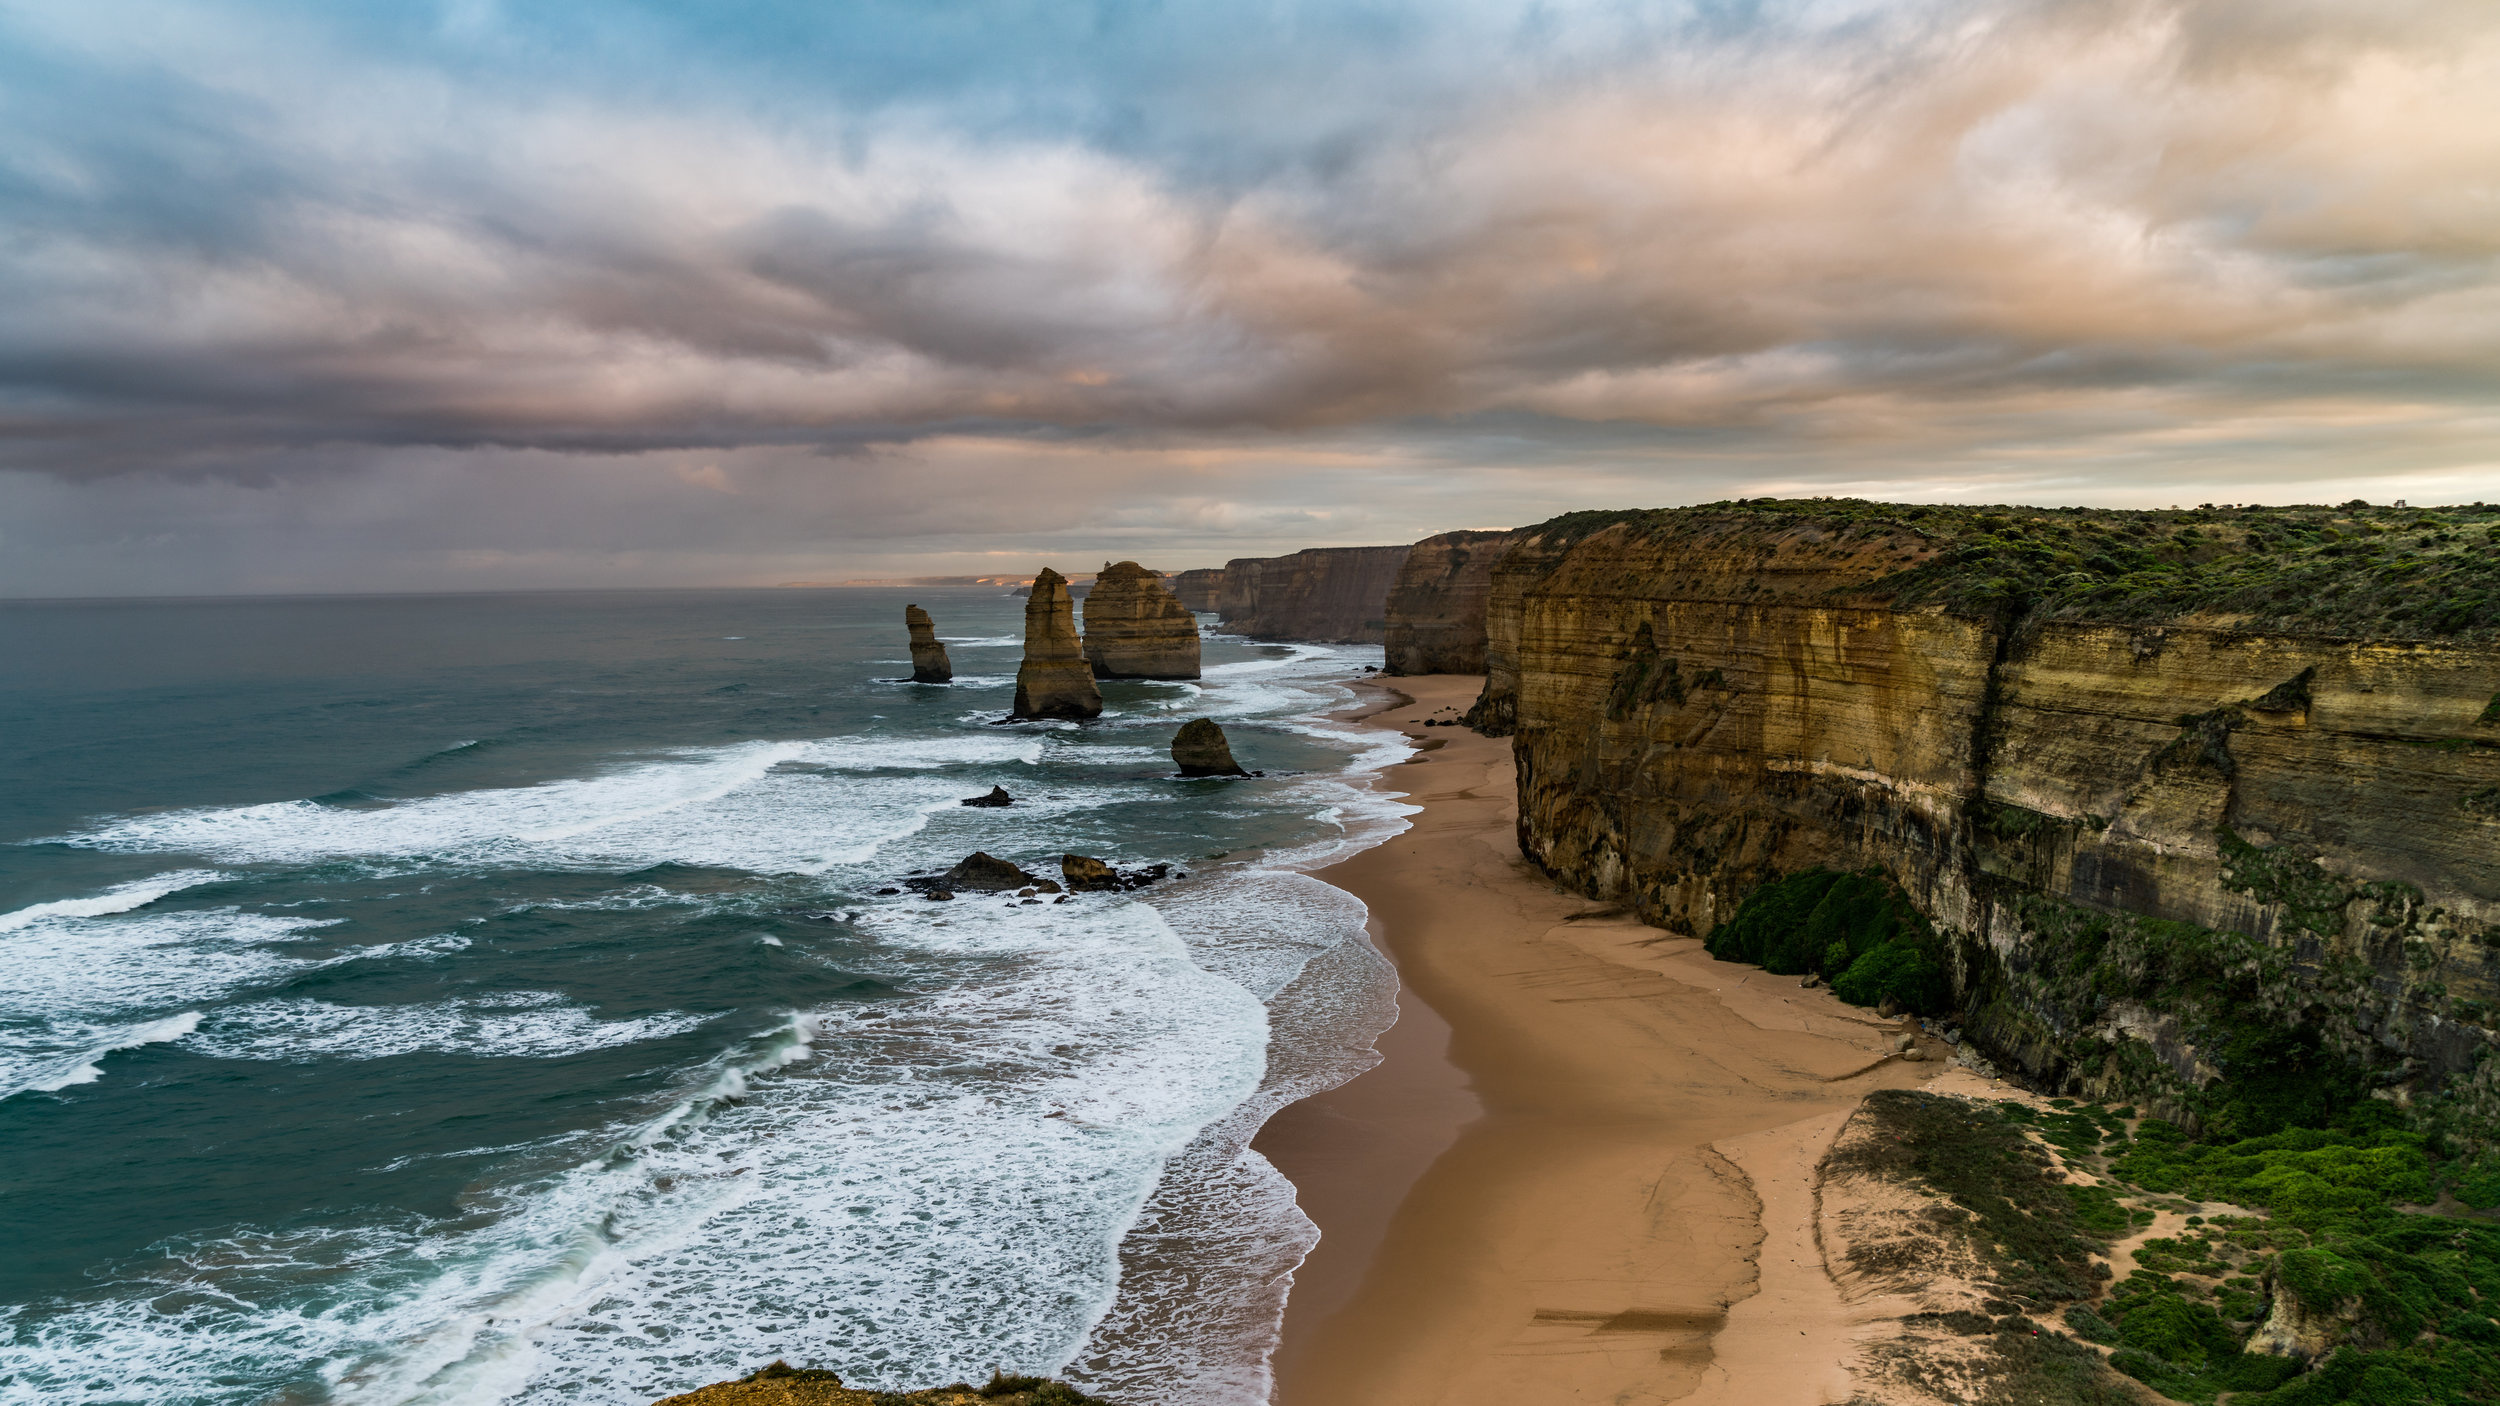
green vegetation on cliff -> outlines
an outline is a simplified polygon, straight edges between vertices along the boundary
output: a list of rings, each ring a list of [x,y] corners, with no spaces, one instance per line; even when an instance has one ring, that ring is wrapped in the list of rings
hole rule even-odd
[[[1843,874],[1816,867],[1757,886],[1732,918],[1709,933],[1704,948],[1717,959],[1757,964],[1778,975],[1816,974],[1827,980],[1841,1000],[1873,1007],[1889,1000],[1899,1008],[1923,1015],[1940,1015],[1952,1007],[1942,941],[1901,890],[1878,870]]]
[[[1682,543],[1732,531],[1799,530],[1821,539],[1804,551],[1874,553],[1889,570],[1846,594],[1898,604],[1930,604],[2007,623],[2073,620],[2149,626],[2189,616],[2237,616],[2249,630],[2394,639],[2500,639],[2500,504],[2411,508],[2363,504],[2139,510],[1885,504],[1851,499],[1758,499],[1674,509],[1568,514],[1526,530],[1573,541],[1623,521],[1654,541]]]

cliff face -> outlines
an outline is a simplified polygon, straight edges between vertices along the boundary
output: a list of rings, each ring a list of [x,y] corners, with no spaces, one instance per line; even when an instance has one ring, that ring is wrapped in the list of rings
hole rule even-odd
[[[1106,563],[1084,603],[1084,651],[1098,678],[1197,679],[1201,671],[1200,641],[1195,616],[1165,588],[1160,577],[1132,562]]]
[[[1102,709],[1101,697],[1077,633],[1071,596],[1063,576],[1045,567],[1030,588],[1025,611],[1026,629],[1024,655],[1018,671],[1012,717],[1087,719],[1098,716]]]
[[[912,681],[927,683],[949,683],[952,677],[951,664],[943,643],[935,637],[933,620],[920,606],[913,604],[906,607],[905,618],[913,667]]]
[[[1517,533],[1496,531],[1456,531],[1425,539],[1411,548],[1386,599],[1385,671],[1391,675],[1485,672],[1487,603],[1494,564],[1518,537]]]
[[[1176,598],[1188,609],[1194,612],[1212,612],[1220,609],[1225,572],[1223,568],[1202,568],[1182,572],[1170,579],[1169,586]]]
[[[1485,723],[1515,725],[1522,850],[1559,878],[1677,930],[1705,935],[1767,878],[1810,868],[1883,868],[1951,941],[1954,995],[1969,1036],[1990,1054],[2071,1092],[2138,1100],[2193,1123],[2245,1087],[2346,1078],[2404,1104],[2434,1094],[2467,1121],[2500,1117],[2500,1061],[2489,1062],[2500,967],[2500,651],[2485,636],[2500,615],[2440,616],[2438,599],[2379,638],[2188,613],[2128,621],[2090,618],[2139,608],[2125,595],[2050,597],[1957,599],[1970,540],[1885,519],[1754,509],[1633,516],[1582,534],[1529,531],[1492,575]],[[2483,551],[2480,525],[2434,522],[2419,540]],[[2365,591],[2386,562],[2316,577]],[[2467,580],[2482,564],[2406,568]]]
[[[1403,546],[1310,549],[1284,557],[1235,559],[1227,563],[1211,593],[1228,630],[1263,639],[1342,643],[1380,643],[1385,639],[1387,597],[1410,548]],[[1191,590],[1205,592],[1206,586],[1192,581]]]

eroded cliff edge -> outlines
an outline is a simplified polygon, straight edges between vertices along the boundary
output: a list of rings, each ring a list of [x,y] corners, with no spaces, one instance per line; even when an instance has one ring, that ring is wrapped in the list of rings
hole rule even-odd
[[[1228,630],[1261,639],[1345,643],[1382,643],[1388,630],[1387,601],[1410,548],[1403,546],[1315,548],[1276,558],[1235,558],[1220,570],[1202,569],[1183,572],[1173,582],[1174,593],[1189,610],[1216,610]]]
[[[2063,1092],[2136,1100],[2191,1125],[2251,1099],[2375,1094],[2484,1139],[2500,1121],[2500,1061],[2491,1060],[2500,983],[2500,508],[2122,512],[1911,508],[1856,503],[1756,503],[1643,513],[1579,514],[1526,531],[1491,576],[1484,728],[1515,731],[1522,850],[1562,881],[1675,930],[1706,935],[1767,879],[1815,868],[1884,870],[1943,934],[1963,1028],[1986,1053]]]
[[[1500,530],[1460,530],[1425,538],[1409,549],[1385,601],[1384,671],[1390,675],[1477,674],[1485,671],[1486,616],[1493,568],[1519,534]]]

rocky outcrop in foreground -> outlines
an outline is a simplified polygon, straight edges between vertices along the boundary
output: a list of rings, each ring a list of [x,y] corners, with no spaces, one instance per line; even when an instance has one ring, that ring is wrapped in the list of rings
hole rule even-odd
[[[1200,678],[1200,640],[1195,616],[1164,585],[1160,576],[1131,561],[1105,564],[1083,606],[1084,650],[1097,678],[1184,680]]]
[[[1456,531],[1427,538],[1411,548],[1385,601],[1385,672],[1392,675],[1477,674],[1485,672],[1486,615],[1493,567],[1520,534],[1506,531]]]
[[[1171,757],[1183,777],[1246,776],[1247,772],[1239,766],[1229,748],[1228,741],[1220,726],[1210,719],[1192,719],[1179,730],[1171,747]]]
[[[1233,559],[1211,583],[1206,572],[1184,572],[1178,582],[1185,605],[1219,612],[1227,630],[1260,639],[1340,643],[1381,643],[1387,635],[1387,596],[1409,551],[1403,546],[1310,549],[1283,557]]]
[[[655,1406],[1109,1406],[1060,1382],[1042,1378],[994,1374],[989,1384],[977,1388],[967,1383],[908,1393],[874,1392],[845,1386],[838,1374],[826,1370],[795,1368],[778,1361],[746,1377],[665,1399]]]
[[[1026,602],[1024,656],[1018,672],[1012,714],[1017,719],[1092,719],[1102,712],[1102,699],[1076,629],[1073,605],[1063,576],[1047,567],[1038,574]]]
[[[1529,530],[1493,575],[1484,723],[1515,724],[1522,851],[1562,881],[1674,930],[1710,935],[1758,893],[1794,907],[1729,929],[1759,960],[1805,971],[1845,958],[1859,989],[1948,1004],[1984,1053],[2057,1090],[2134,1101],[2190,1126],[2249,1129],[2378,1096],[2482,1144],[2500,1141],[2500,863],[2500,508],[2211,510],[2141,513],[1763,502],[1651,513],[1579,515]],[[1812,879],[1814,870],[1877,873],[1873,881]]]
[[[916,604],[906,606],[905,616],[913,666],[912,681],[922,683],[944,683],[952,680],[951,662],[943,644],[935,636],[933,620],[925,610]]]

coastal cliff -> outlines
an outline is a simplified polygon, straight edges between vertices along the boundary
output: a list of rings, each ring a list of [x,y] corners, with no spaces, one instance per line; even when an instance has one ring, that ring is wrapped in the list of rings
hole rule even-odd
[[[1084,651],[1098,678],[1195,679],[1201,675],[1201,649],[1196,618],[1164,585],[1160,576],[1131,561],[1106,563],[1084,603]]]
[[[1175,579],[1175,593],[1189,609],[1217,611],[1228,630],[1261,639],[1341,643],[1382,643],[1387,633],[1387,599],[1410,549],[1402,546],[1309,549],[1279,558],[1234,558],[1220,572],[1190,571]]]
[[[1522,851],[1561,881],[1678,932],[1713,934],[1753,896],[1815,871],[1875,871],[1912,906],[1971,1043],[2057,1091],[2141,1102],[2180,1123],[2253,1126],[2375,1094],[2482,1144],[2500,1124],[2500,1061],[2493,1061],[2500,960],[2500,508],[2208,510],[2156,513],[1763,502],[1651,513],[1577,514],[1524,532],[1489,579],[1486,692],[1472,716],[1485,731],[1514,731]]]
[[[1200,568],[1182,572],[1171,578],[1168,584],[1176,598],[1188,609],[1194,612],[1215,612],[1221,609],[1221,596],[1225,575],[1224,568]]]
[[[1385,672],[1392,675],[1476,674],[1485,672],[1486,614],[1493,567],[1519,535],[1509,531],[1454,531],[1425,539],[1410,548],[1385,602]]]

